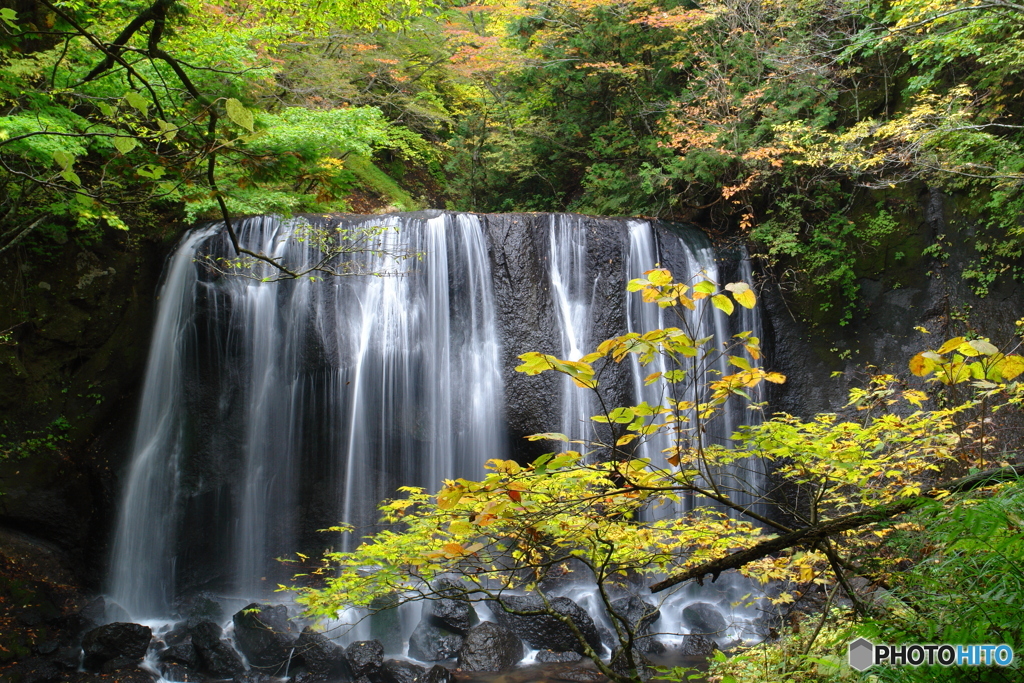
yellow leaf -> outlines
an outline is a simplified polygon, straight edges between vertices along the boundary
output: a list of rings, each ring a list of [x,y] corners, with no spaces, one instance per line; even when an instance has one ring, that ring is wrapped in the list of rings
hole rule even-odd
[[[1012,380],[1024,371],[1024,358],[1019,355],[1008,355],[999,362],[999,371],[1004,380]]]
[[[736,282],[725,285],[725,289],[732,293],[734,299],[742,306],[749,309],[753,308],[756,304],[756,296],[748,284],[744,282]]]
[[[455,556],[459,556],[464,554],[465,550],[460,543],[447,543],[442,546],[445,554]]]
[[[964,337],[956,337],[946,341],[937,351],[940,354],[944,354],[957,348],[965,341]]]
[[[655,269],[644,273],[647,277],[651,284],[658,286],[666,286],[672,284],[672,276],[670,271],[666,269]]]
[[[912,373],[917,376],[922,377],[927,375],[934,369],[935,365],[934,361],[926,357],[922,353],[918,353],[909,361],[909,368]]]
[[[729,315],[731,315],[734,310],[734,306],[731,300],[725,295],[720,294],[712,297],[712,304],[717,308]]]

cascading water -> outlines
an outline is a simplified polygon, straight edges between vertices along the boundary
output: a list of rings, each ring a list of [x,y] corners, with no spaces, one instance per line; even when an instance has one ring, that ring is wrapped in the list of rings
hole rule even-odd
[[[276,556],[290,554],[301,547],[299,527],[323,528],[342,519],[364,532],[376,521],[375,506],[402,484],[435,488],[442,478],[479,475],[485,459],[503,456],[502,384],[487,252],[479,220],[471,215],[440,215],[428,218],[363,219],[351,227],[386,224],[384,251],[422,254],[406,275],[383,277],[337,278],[270,283],[212,274],[192,261],[224,246],[225,237],[214,227],[189,234],[172,258],[164,285],[139,417],[135,450],[123,495],[114,545],[109,593],[135,619],[168,615],[180,578],[206,572],[209,586],[250,597],[262,595]],[[249,248],[294,262],[312,258],[305,245],[288,238],[298,223],[258,217],[238,224],[239,239]],[[388,272],[398,267],[386,257],[362,255],[372,270]],[[198,534],[187,528],[189,519],[203,526]]]
[[[576,216],[559,214],[550,215],[548,265],[552,297],[558,321],[561,345],[561,358],[576,361],[589,352],[593,280],[588,275],[588,261],[586,233]],[[572,441],[588,440],[591,436],[588,428],[592,414],[590,390],[576,386],[570,378],[564,377],[562,381],[560,430]]]
[[[140,410],[134,456],[127,474],[114,545],[109,596],[135,618],[167,617],[179,592],[204,588],[255,599],[292,571],[279,568],[272,558],[303,551],[314,555],[326,540],[312,530],[344,521],[358,528],[353,540],[375,527],[377,503],[403,484],[435,489],[445,477],[480,478],[485,460],[507,457],[503,384],[537,380],[501,374],[516,364],[510,356],[531,349],[515,333],[522,330],[563,358],[578,359],[606,336],[673,325],[658,306],[643,305],[636,294],[622,299],[625,282],[662,262],[682,281],[701,274],[720,282],[712,248],[700,233],[671,233],[641,221],[595,223],[574,215],[531,216],[536,242],[547,245],[536,254],[545,263],[531,280],[506,280],[501,296],[528,296],[549,287],[536,301],[542,312],[494,306],[497,281],[491,273],[499,233],[515,224],[472,215],[439,213],[344,219],[345,227],[385,226],[383,252],[423,254],[406,276],[304,279],[273,284],[219,274],[202,263],[203,255],[231,252],[218,225],[189,233],[168,263]],[[291,238],[297,223],[259,217],[238,223],[239,238],[251,248],[298,264],[314,257],[306,245]],[[587,440],[594,408],[589,391],[554,377],[551,426],[538,424],[533,431],[559,430],[573,439]],[[692,320],[700,335],[724,339],[759,322],[744,309],[731,320],[709,306]],[[619,392],[615,400],[660,403],[666,398],[641,381],[648,373],[666,368],[634,365],[618,390],[613,379],[601,386]],[[739,404],[725,412],[710,434],[721,444],[747,416]],[[360,255],[357,270],[391,272],[404,266],[386,256]],[[667,436],[643,444],[642,455],[663,466]],[[676,607],[706,597],[679,592],[671,601]],[[684,632],[667,612],[661,631]],[[579,585],[573,599],[598,605]],[[751,482],[757,468],[727,474]],[[745,272],[728,277],[749,281],[749,263]],[[732,586],[721,600],[738,598]],[[724,361],[711,370],[727,371]]]
[[[661,240],[673,240],[683,249],[673,249],[675,263],[666,264],[659,235],[647,221],[628,221],[629,248],[626,261],[627,279],[635,279],[659,265],[671,265],[674,280],[692,285],[706,278],[720,285],[726,284],[715,259],[715,251],[703,235],[690,230],[675,236],[661,233]],[[714,599],[714,609],[724,614],[731,627],[731,636],[746,637],[756,612],[739,605],[744,595],[753,594],[755,587],[743,577],[728,575],[719,580],[713,589],[689,589],[662,598],[663,619],[658,630],[671,634],[683,632],[679,617],[685,605]],[[697,301],[695,310],[672,309],[686,317],[693,339],[712,337],[718,351],[738,333],[748,331],[760,335],[760,321],[755,310],[737,306],[732,318],[705,300]],[[758,495],[763,489],[764,469],[758,458],[746,458],[710,474],[734,502],[759,512]],[[730,446],[731,436],[740,425],[756,423],[761,414],[748,408],[761,399],[759,393],[753,393],[749,402],[735,396],[727,402],[715,419],[705,423],[706,428],[701,437],[709,443]],[[628,331],[641,333],[672,326],[680,326],[681,321],[666,318],[664,309],[642,303],[637,295],[629,293],[625,304]],[[662,405],[667,397],[663,383],[644,384],[649,373],[670,371],[665,357],[657,357],[651,365],[643,366],[632,357],[632,376],[635,402],[645,401],[651,406]],[[699,387],[732,371],[725,354],[712,355],[706,364],[698,359],[685,369]],[[654,467],[671,471],[666,452],[674,445],[673,435],[663,431],[640,445],[639,456],[649,458]],[[673,517],[710,502],[687,496],[677,503],[663,501],[645,512],[657,518]],[[749,260],[742,257],[735,279],[753,284]],[[695,395],[689,394],[670,398],[694,400]],[[760,365],[758,359],[750,359],[752,366]],[[698,394],[698,400],[707,400],[706,395]]]

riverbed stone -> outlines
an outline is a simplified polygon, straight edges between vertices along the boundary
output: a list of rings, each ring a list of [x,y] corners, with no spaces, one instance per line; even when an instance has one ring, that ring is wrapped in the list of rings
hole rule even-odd
[[[427,672],[425,667],[403,660],[389,659],[384,662],[383,669],[383,674],[384,680],[388,683],[418,683]]]
[[[577,662],[582,659],[582,655],[574,651],[558,652],[546,649],[538,650],[535,658],[537,662],[546,663],[566,663]]]
[[[456,679],[449,669],[440,665],[435,665],[424,674],[420,683],[455,683]]]
[[[112,662],[132,663],[141,661],[145,655],[152,637],[152,633],[149,627],[134,623],[116,622],[93,629],[84,635],[82,646],[85,654],[84,667],[90,670],[98,670]]]
[[[295,648],[293,657],[304,662],[308,671],[313,674],[348,678],[349,671],[344,649],[339,646],[321,633],[315,631],[310,627],[306,627],[301,633],[295,644]]]
[[[287,615],[287,608],[283,605],[261,605],[253,603],[233,615],[234,637],[237,647],[247,658],[251,666],[264,670],[268,673],[275,673],[286,666],[296,639],[296,635]]]
[[[464,642],[464,636],[433,624],[426,619],[422,619],[410,636],[408,653],[410,657],[425,662],[445,660],[455,656]]]
[[[718,647],[715,640],[707,636],[700,634],[690,634],[684,636],[678,651],[680,655],[693,657],[698,656],[706,657],[712,654]]]
[[[469,629],[479,623],[479,619],[473,606],[463,595],[462,586],[455,582],[447,579],[442,579],[435,584],[434,588],[435,594],[441,596],[430,600],[426,604],[424,610],[424,616],[431,624],[463,636],[467,633]]]
[[[543,612],[547,610],[570,617],[593,650],[599,654],[604,651],[600,636],[593,620],[585,610],[569,598],[564,597],[548,598],[549,607],[545,605],[543,599],[537,596],[504,596],[492,603],[492,612],[497,623],[511,630],[533,648],[557,651],[573,651],[584,654],[584,646],[568,626],[550,613],[525,616],[507,611],[526,612]]]
[[[718,609],[709,603],[703,602],[695,602],[684,608],[682,612],[683,621],[693,634],[701,634],[711,636],[720,636],[724,634],[728,626],[725,618]]]
[[[358,641],[351,644],[345,649],[344,654],[353,675],[356,679],[374,674],[380,670],[383,664],[384,649],[382,643],[376,640]]]
[[[493,622],[485,622],[470,629],[458,653],[459,667],[465,671],[501,671],[514,667],[524,656],[523,644],[519,637],[511,630]]]
[[[245,668],[241,658],[232,646],[226,640],[222,639],[222,630],[220,626],[212,621],[202,621],[189,628],[189,634],[192,642],[196,649],[200,663],[199,670],[214,677],[223,678],[232,677],[243,672]]]

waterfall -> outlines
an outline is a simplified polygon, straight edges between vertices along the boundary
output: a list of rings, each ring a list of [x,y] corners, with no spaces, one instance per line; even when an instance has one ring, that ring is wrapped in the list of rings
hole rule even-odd
[[[214,273],[201,264],[203,255],[226,252],[226,240],[218,225],[189,233],[171,258],[163,285],[131,459],[120,505],[111,564],[109,595],[135,619],[169,615],[180,582],[256,598],[275,585],[268,577],[282,573],[272,558],[315,544],[309,529],[322,528],[343,520],[357,527],[357,537],[373,529],[377,503],[401,484],[435,489],[443,478],[481,476],[484,460],[504,457],[501,365],[487,248],[479,219],[472,215],[444,215],[349,219],[345,227],[386,226],[384,252],[420,253],[406,275],[312,279],[270,283]],[[290,239],[300,222],[255,217],[238,223],[239,240],[252,250],[300,262],[314,257],[306,244]],[[389,255],[357,255],[367,269],[387,273],[401,267]]]
[[[186,236],[170,261],[160,292],[160,304],[152,345],[147,363],[131,464],[128,472],[114,541],[111,580],[118,601],[130,614],[147,617],[166,613],[173,597],[174,552],[170,537],[177,525],[176,504],[180,463],[184,447],[182,411],[185,354],[195,332],[191,314],[197,280],[192,262],[194,248],[211,234],[212,230],[200,230]]]
[[[297,571],[272,559],[301,552],[315,558],[325,545],[350,546],[379,527],[376,505],[402,485],[436,490],[445,478],[482,478],[485,460],[509,457],[504,389],[517,396],[517,430],[560,431],[577,441],[592,438],[590,416],[597,411],[590,392],[561,377],[528,377],[512,372],[517,354],[539,348],[576,360],[608,336],[675,325],[665,311],[624,293],[626,281],[662,263],[680,279],[749,279],[749,263],[739,260],[741,273],[721,275],[710,243],[697,231],[674,233],[641,220],[623,221],[567,215],[497,217],[427,212],[419,214],[317,219],[319,227],[355,230],[382,227],[380,252],[353,256],[356,270],[404,275],[310,278],[272,283],[220,273],[203,257],[232,254],[223,226],[202,227],[186,235],[167,264],[139,411],[133,453],[125,474],[108,583],[109,598],[137,619],[167,617],[180,593],[204,589],[249,599],[262,597]],[[295,263],[310,263],[317,253],[295,236],[303,222],[265,217],[239,221],[235,230],[246,247]],[[644,387],[643,377],[664,367],[641,367],[633,360],[611,369],[601,380],[608,406],[665,401],[656,386]],[[702,335],[722,340],[759,323],[742,307],[731,319],[702,301],[692,321]],[[710,437],[723,444],[747,415],[738,401],[711,425]],[[670,436],[656,436],[641,447],[641,454],[663,467]],[[340,521],[357,529],[343,541],[317,532]],[[512,264],[499,253],[507,240],[524,259]],[[754,464],[725,473],[737,480],[756,476]],[[401,262],[394,254],[417,253],[422,259]],[[728,371],[723,361],[707,371]]]
[[[627,279],[642,278],[643,273],[660,265],[670,267],[676,281],[692,285],[706,279],[723,286],[727,282],[716,260],[716,251],[703,235],[695,231],[687,231],[674,235],[662,231],[661,240],[675,241],[671,254],[663,254],[658,234],[648,221],[630,220],[627,225],[629,244],[626,263]],[[712,306],[709,298],[697,301],[695,310],[688,311],[680,307],[672,309],[674,313],[684,315],[695,339],[712,338],[711,347],[719,350],[739,332],[750,331],[757,337],[760,333],[760,320],[756,310],[737,306],[732,317]],[[751,458],[731,465],[714,475],[740,505],[756,505],[756,500],[747,492],[763,490],[763,470],[759,459]],[[730,446],[731,436],[739,426],[759,420],[759,412],[747,410],[751,402],[734,396],[711,421],[705,423],[706,430],[702,437],[709,443]],[[666,318],[665,309],[643,303],[637,294],[627,294],[626,306],[627,331],[642,333],[671,326],[679,326],[680,321]],[[631,358],[634,396],[637,403],[644,401],[653,406],[665,402],[665,385],[659,382],[646,387],[644,380],[650,373],[669,371],[666,357],[657,357],[649,366],[641,366],[636,356]],[[686,369],[690,376],[700,386],[733,372],[726,355],[712,355],[709,362],[703,363],[698,359]],[[641,457],[649,458],[656,468],[671,469],[664,451],[673,445],[673,435],[660,432],[639,447]],[[658,516],[677,515],[692,508],[693,500],[685,499],[676,504],[661,506]],[[750,262],[744,255],[733,278],[753,285]],[[751,396],[752,402],[760,401],[760,387],[755,387]],[[752,359],[751,366],[759,366],[759,361]],[[665,264],[663,257],[673,261]]]
[[[554,214],[550,216],[548,264],[552,298],[558,322],[558,328],[561,345],[561,358],[576,361],[590,351],[592,284],[589,276],[586,232],[576,215]],[[560,432],[568,436],[571,441],[586,440],[592,437],[589,427],[593,413],[590,390],[576,386],[569,377],[562,378]]]

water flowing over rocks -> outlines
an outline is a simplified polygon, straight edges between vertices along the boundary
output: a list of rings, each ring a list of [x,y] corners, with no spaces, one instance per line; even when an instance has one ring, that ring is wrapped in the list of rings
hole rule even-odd
[[[230,644],[222,638],[222,630],[218,624],[210,621],[202,621],[188,629],[199,656],[201,665],[200,670],[218,677],[229,677],[243,672],[245,668],[240,656]]]

